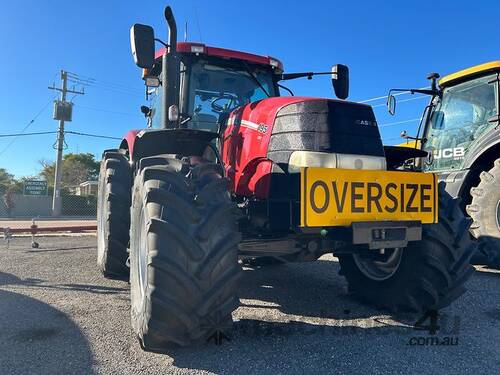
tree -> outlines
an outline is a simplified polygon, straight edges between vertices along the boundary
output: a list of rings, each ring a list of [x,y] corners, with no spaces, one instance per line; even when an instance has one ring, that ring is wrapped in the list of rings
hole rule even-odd
[[[94,159],[94,155],[90,153],[71,153],[64,155],[62,166],[62,187],[69,187],[76,186],[85,181],[93,181],[97,180],[99,172],[99,162]],[[47,181],[49,185],[53,186],[55,173],[55,162],[51,162],[44,160],[40,160],[39,162],[43,168],[39,175]]]
[[[16,181],[13,175],[7,172],[7,170],[3,168],[0,168],[0,193],[4,193],[15,185]]]
[[[14,193],[19,193],[19,183],[12,174],[8,173],[6,169],[0,167],[0,195],[3,199],[1,201],[5,207],[8,217],[10,217],[12,213],[14,207],[14,203],[12,195]]]

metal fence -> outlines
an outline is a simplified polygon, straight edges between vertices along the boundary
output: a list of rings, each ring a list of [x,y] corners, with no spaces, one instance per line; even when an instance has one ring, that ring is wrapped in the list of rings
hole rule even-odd
[[[27,196],[20,194],[11,194],[10,198],[6,198],[6,193],[0,203],[0,220],[16,220],[36,217],[41,218],[52,218],[52,196],[47,195],[33,196]],[[95,218],[97,211],[97,194],[93,195],[80,195],[68,194],[62,196],[62,210],[60,218],[75,217],[80,217]]]
[[[39,247],[40,236],[64,233],[95,233],[96,227],[97,201],[97,191],[93,194],[81,194],[78,188],[70,192],[66,191],[62,195],[62,206],[61,215],[53,217],[52,202],[53,197],[49,193],[36,195],[27,195],[20,193],[0,192],[0,239],[3,235],[4,243],[8,246],[10,241],[19,236],[32,236],[32,247]]]
[[[96,227],[98,183],[100,164],[99,157],[103,149],[110,144],[98,146],[96,142],[85,144],[85,152],[80,151],[80,148],[67,150],[63,153],[58,170],[55,162],[50,158],[51,148],[37,146],[30,152],[26,152],[29,143],[28,139],[21,138],[15,143],[0,140],[0,238],[8,233],[11,237],[30,235],[34,232],[38,235],[51,232],[64,232],[88,230],[92,227],[94,232]],[[59,198],[57,209],[53,211],[53,200],[56,169],[59,173],[60,179]],[[39,142],[53,142],[48,138],[42,138]],[[22,163],[14,155],[22,155]],[[13,147],[9,148],[12,143]]]

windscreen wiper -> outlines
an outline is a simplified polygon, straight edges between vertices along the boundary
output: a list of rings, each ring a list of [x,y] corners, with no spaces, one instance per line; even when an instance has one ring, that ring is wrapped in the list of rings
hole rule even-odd
[[[245,64],[243,64],[245,68],[247,73],[254,81],[266,95],[269,99],[270,95],[258,79],[252,72],[250,68],[246,62],[243,63]]]

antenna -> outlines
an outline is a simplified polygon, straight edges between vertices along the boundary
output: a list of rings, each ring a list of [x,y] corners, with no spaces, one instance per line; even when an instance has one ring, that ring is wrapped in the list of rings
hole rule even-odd
[[[185,25],[184,38],[184,42],[187,42],[188,36],[188,25],[187,21],[185,21]]]
[[[203,43],[203,39],[202,37],[201,30],[198,17],[196,2],[194,5],[194,10],[195,18],[198,30],[200,41],[202,43]]]

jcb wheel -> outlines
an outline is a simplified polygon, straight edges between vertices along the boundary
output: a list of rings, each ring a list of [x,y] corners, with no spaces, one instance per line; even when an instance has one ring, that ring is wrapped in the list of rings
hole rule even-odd
[[[403,311],[412,311],[419,312],[444,308],[465,292],[464,282],[474,273],[469,261],[475,249],[475,245],[471,240],[468,233],[470,222],[460,210],[457,200],[450,197],[440,185],[439,204],[439,224],[423,225],[422,241],[410,242],[405,249],[387,249],[384,255],[372,260],[361,255],[339,255],[341,272],[347,279],[350,291],[366,302],[394,312]]]
[[[222,337],[231,322],[231,312],[240,304],[236,295],[241,270],[237,258],[237,246],[241,237],[237,229],[237,208],[233,203],[227,190],[227,181],[221,175],[221,170],[218,165],[207,163],[192,165],[189,158],[179,159],[155,156],[142,159],[134,185],[131,233],[131,317],[133,329],[145,350],[161,351],[169,344],[187,345],[209,339]]]
[[[500,159],[497,159],[492,169],[482,172],[480,176],[480,182],[477,187],[471,189],[472,200],[471,204],[466,207],[467,213],[472,217],[473,221],[471,228],[472,235],[479,240],[478,259],[480,263],[484,263],[490,267],[500,269]]]

